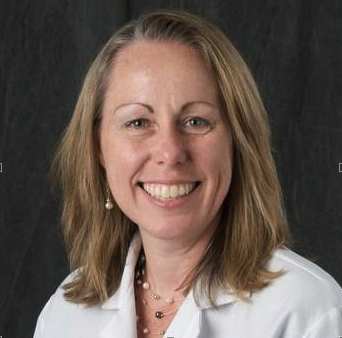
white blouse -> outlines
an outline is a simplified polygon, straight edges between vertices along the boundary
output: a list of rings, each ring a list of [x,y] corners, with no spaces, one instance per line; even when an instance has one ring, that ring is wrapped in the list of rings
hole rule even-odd
[[[286,273],[272,282],[272,284],[260,291],[249,294],[250,303],[244,302],[236,298],[233,294],[225,293],[220,295],[217,299],[218,309],[216,310],[203,300],[197,306],[194,300],[193,291],[189,293],[165,333],[164,338],[322,338],[339,338],[342,334],[342,289],[332,277],[316,265],[288,249],[279,249],[274,254],[269,263],[269,269],[276,271],[283,269]],[[133,237],[128,254],[121,284],[117,292],[108,300],[101,305],[89,307],[68,302],[63,297],[63,290],[60,286],[44,307],[38,319],[34,338],[137,338],[134,286],[134,274],[135,266],[141,247],[141,239],[138,234]],[[71,280],[76,272],[70,274],[62,284]]]

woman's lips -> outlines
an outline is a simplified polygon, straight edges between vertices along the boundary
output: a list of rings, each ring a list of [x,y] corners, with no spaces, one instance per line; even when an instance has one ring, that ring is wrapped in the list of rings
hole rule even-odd
[[[188,183],[176,184],[171,184],[149,183],[142,183],[141,186],[148,194],[159,200],[163,201],[176,199],[176,198],[190,194],[194,190],[196,186],[196,182],[186,182]]]

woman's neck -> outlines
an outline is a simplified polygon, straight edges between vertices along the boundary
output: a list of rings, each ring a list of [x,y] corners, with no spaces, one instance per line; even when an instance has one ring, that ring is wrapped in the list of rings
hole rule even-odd
[[[141,234],[146,259],[145,264],[145,275],[144,279],[150,283],[151,288],[154,292],[159,294],[163,297],[181,297],[185,287],[178,289],[201,259],[206,250],[212,235],[212,231],[208,232],[197,239],[186,242],[183,239],[181,242],[156,239],[152,237]]]

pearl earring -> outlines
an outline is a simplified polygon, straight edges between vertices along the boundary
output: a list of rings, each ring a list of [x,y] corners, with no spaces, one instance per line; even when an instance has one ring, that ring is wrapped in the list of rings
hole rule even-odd
[[[113,203],[111,202],[110,195],[110,191],[108,183],[107,182],[106,190],[107,196],[105,206],[106,209],[109,210],[113,208]]]

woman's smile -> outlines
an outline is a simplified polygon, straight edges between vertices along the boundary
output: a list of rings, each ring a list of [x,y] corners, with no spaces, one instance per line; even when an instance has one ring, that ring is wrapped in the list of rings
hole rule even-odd
[[[174,208],[179,207],[187,203],[191,197],[193,197],[195,191],[199,186],[201,182],[187,182],[189,183],[175,184],[146,183],[140,183],[139,186],[143,191],[145,196],[150,203],[153,203],[157,206],[165,208]]]
[[[201,182],[191,182],[179,184],[173,184],[151,183],[147,183],[145,182],[138,185],[151,196],[158,200],[165,201],[169,201],[174,200],[180,197],[188,195],[193,192],[193,191]]]

